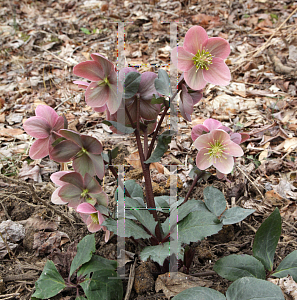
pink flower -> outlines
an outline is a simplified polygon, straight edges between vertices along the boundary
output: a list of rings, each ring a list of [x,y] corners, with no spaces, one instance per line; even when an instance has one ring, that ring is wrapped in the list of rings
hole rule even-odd
[[[243,151],[239,145],[234,142],[230,139],[230,135],[222,129],[215,129],[209,132],[211,133],[204,134],[200,136],[195,140],[194,145],[199,151],[196,158],[196,164],[199,169],[204,170],[213,165],[220,173],[225,174],[231,173],[234,165],[234,157],[238,157],[243,155]]]
[[[93,61],[88,61],[80,63],[74,67],[73,71],[75,75],[85,78],[92,82],[89,84],[82,81],[77,81],[73,82],[79,85],[79,87],[86,88],[85,96],[87,104],[92,107],[101,108],[102,110],[108,108],[111,113],[115,113],[118,109],[120,105],[122,98],[121,91],[122,93],[122,86],[118,83],[116,70],[114,65],[108,60],[99,54],[95,53],[91,54]]]
[[[32,144],[30,149],[29,154],[32,159],[40,159],[50,154],[49,153],[52,148],[52,144],[59,136],[58,131],[64,127],[64,118],[58,115],[55,110],[50,107],[46,105],[38,105],[35,111],[36,116],[30,118],[24,122],[23,126],[26,132],[33,137],[38,139]]]
[[[173,49],[171,55],[173,63],[182,71],[184,71],[184,78],[189,87],[195,90],[199,90],[204,88],[207,82],[223,86],[229,84],[231,77],[229,69],[224,61],[228,56],[230,52],[230,47],[227,41],[219,37],[209,38],[205,30],[199,26],[194,26],[189,29],[185,36],[183,47],[177,47]]]
[[[188,89],[185,84],[182,84],[182,90],[180,95],[180,99],[179,106],[180,112],[184,119],[188,121],[191,121],[191,115],[193,112],[193,106],[198,103],[201,99],[203,95],[202,95],[201,91],[194,91],[189,93],[188,90]]]
[[[210,119],[205,120],[203,124],[200,124],[196,125],[192,128],[191,135],[193,141],[194,141],[200,136],[203,134],[208,133],[213,130],[217,129],[221,129],[227,132],[230,136],[231,141],[235,142],[237,144],[243,143],[245,141],[249,138],[249,135],[245,133],[235,133],[229,128],[225,126],[220,122],[217,120],[209,118]]]
[[[82,217],[87,226],[87,227],[90,232],[96,232],[102,229],[106,231],[105,238],[105,242],[109,241],[110,231],[107,230],[105,226],[101,226],[105,219],[101,213],[101,212],[96,209],[92,204],[88,203],[81,203],[76,209],[81,215],[82,213]]]

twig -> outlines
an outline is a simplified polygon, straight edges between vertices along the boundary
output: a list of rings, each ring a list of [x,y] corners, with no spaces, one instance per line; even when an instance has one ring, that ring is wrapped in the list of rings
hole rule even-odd
[[[191,276],[200,277],[213,275],[217,275],[218,274],[214,271],[208,271],[204,272],[196,273],[192,274],[188,274]]]
[[[71,225],[75,221],[54,207],[49,204],[49,203],[38,196],[35,191],[33,186],[32,185],[20,180],[13,179],[0,174],[0,178],[5,182],[10,182],[15,184],[20,185],[29,189],[31,193],[33,200],[35,200],[37,203],[38,201],[42,203],[50,209],[52,210],[60,216],[67,220]]]
[[[14,293],[10,294],[0,295],[0,299],[3,300],[10,299],[15,296],[19,296],[21,294],[19,293]]]
[[[137,261],[137,258],[135,258],[134,262],[130,269],[129,279],[128,281],[126,293],[124,300],[129,300],[135,277],[135,269]]]
[[[264,201],[265,199],[265,198],[262,193],[257,186],[249,177],[242,169],[237,166],[236,166],[237,168],[248,180],[256,189],[261,196]]]
[[[48,53],[54,57],[55,58],[61,61],[62,62],[66,63],[68,66],[72,66],[72,63],[69,62],[63,59],[62,59],[54,54],[48,50],[46,49],[41,49],[43,48],[36,45],[34,45],[32,46],[40,49]]]
[[[28,272],[24,274],[14,275],[10,275],[3,277],[3,281],[5,282],[21,280],[35,280],[39,273],[28,271],[30,272]]]
[[[186,195],[184,200],[182,204],[185,204],[183,203],[187,202],[188,199],[193,189],[197,183],[200,178],[202,178],[202,177],[205,173],[205,171],[201,171],[201,173],[197,175],[193,181],[193,182],[189,190]]]
[[[241,222],[244,224],[249,228],[255,233],[258,231],[251,225],[244,221]]]

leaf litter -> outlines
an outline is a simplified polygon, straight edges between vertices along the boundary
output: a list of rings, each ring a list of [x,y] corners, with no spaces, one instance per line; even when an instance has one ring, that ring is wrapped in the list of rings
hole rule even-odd
[[[227,61],[232,73],[232,83],[226,87],[208,86],[201,101],[195,108],[191,122],[186,122],[178,115],[180,135],[171,141],[169,150],[161,160],[164,170],[158,165],[152,177],[159,188],[168,181],[171,165],[177,165],[178,175],[184,186],[190,186],[192,179],[187,171],[194,166],[195,152],[190,135],[191,127],[210,117],[220,121],[234,129],[247,132],[251,137],[245,144],[245,157],[237,160],[239,167],[230,178],[231,182],[219,182],[211,175],[207,184],[203,180],[194,191],[193,198],[201,199],[203,187],[211,183],[227,194],[228,204],[257,209],[255,214],[246,220],[252,228],[258,228],[267,215],[278,206],[284,221],[281,241],[278,247],[276,264],[297,246],[295,241],[297,216],[296,196],[297,190],[297,165],[296,161],[297,145],[297,103],[296,64],[297,22],[296,5],[290,2],[265,0],[261,1],[179,1],[152,0],[144,1],[67,1],[61,0],[53,2],[38,1],[13,2],[1,1],[0,58],[2,67],[0,74],[0,174],[23,180],[34,185],[40,198],[48,201],[54,188],[49,179],[51,173],[58,170],[61,166],[51,164],[47,158],[37,162],[30,160],[28,150],[33,141],[23,132],[22,123],[33,114],[37,104],[47,104],[66,117],[71,129],[97,137],[103,142],[105,149],[112,149],[120,143],[124,144],[121,151],[131,154],[135,149],[134,141],[127,136],[112,134],[102,122],[105,117],[85,105],[82,94],[72,82],[75,78],[72,71],[73,66],[90,58],[88,53],[97,52],[116,62],[117,32],[117,22],[126,21],[126,44],[125,53],[127,65],[140,65],[139,72],[156,71],[154,64],[162,65],[169,72],[170,52],[170,22],[178,22],[178,34],[182,43],[186,31],[193,25],[200,25],[206,29],[209,36],[219,36],[229,40],[231,47],[231,54]],[[0,222],[12,221],[18,224],[33,217],[36,229],[33,233],[26,227],[25,242],[16,244],[10,248],[19,262],[6,255],[0,269],[0,277],[4,278],[6,295],[20,290],[21,299],[29,299],[36,278],[17,283],[8,280],[10,275],[19,274],[19,265],[36,264],[42,267],[48,254],[62,268],[67,268],[65,261],[73,256],[72,246],[88,232],[74,212],[64,207],[59,207],[60,212],[70,216],[77,222],[71,225],[66,223],[47,206],[37,202],[22,188],[1,181],[0,208]],[[198,251],[189,273],[211,271],[215,260],[231,253],[250,254],[250,243],[253,239],[253,231],[243,223],[229,227],[222,244],[216,245],[221,236],[212,237],[192,245],[193,249],[208,248],[209,256],[203,255]],[[216,275],[205,277],[210,287],[224,293],[230,283]],[[96,236],[100,253],[109,259],[114,245],[105,245],[99,232]],[[129,156],[125,153],[119,160],[129,172],[139,167],[137,153],[132,156],[128,165],[124,159]],[[116,181],[108,176],[103,186],[112,199],[114,193]],[[167,299],[166,288],[161,292],[150,292],[146,296]],[[289,279],[275,282],[281,286],[293,286]],[[29,216],[16,212],[19,207],[30,212]],[[132,242],[128,242],[129,251],[136,252],[136,247]],[[179,195],[185,196],[186,190],[179,188]],[[133,289],[130,298],[139,299]],[[169,116],[163,122],[164,127],[170,123]],[[54,223],[49,227],[41,224],[45,221]]]

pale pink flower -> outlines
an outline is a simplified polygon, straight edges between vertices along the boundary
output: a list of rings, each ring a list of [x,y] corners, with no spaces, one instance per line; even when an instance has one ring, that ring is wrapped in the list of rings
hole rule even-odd
[[[59,179],[63,176],[67,174],[73,172],[71,171],[58,171],[60,172],[53,173],[50,177],[50,178],[55,185],[59,187],[53,192],[53,193],[51,197],[51,202],[55,204],[67,204],[67,201],[63,201],[59,195],[58,195],[62,187],[63,186],[69,184]]]
[[[96,232],[102,229],[106,232],[105,237],[105,241],[106,243],[109,239],[110,233],[105,226],[101,226],[105,219],[101,212],[96,209],[92,204],[88,203],[81,203],[76,209],[76,211],[80,213],[82,216],[83,220],[86,224],[89,231],[92,232]]]
[[[26,132],[33,137],[37,139],[30,148],[29,154],[32,159],[40,159],[50,154],[50,150],[52,149],[52,143],[61,136],[57,132],[64,127],[64,118],[58,115],[54,109],[46,105],[38,105],[35,111],[35,116],[30,118],[24,122],[23,126]]]
[[[75,75],[85,78],[92,82],[89,84],[82,81],[77,81],[73,82],[79,85],[79,87],[86,88],[85,96],[87,104],[92,107],[101,108],[101,110],[108,108],[111,113],[115,113],[118,109],[120,105],[122,98],[122,86],[118,82],[117,77],[117,73],[114,66],[111,62],[101,55],[94,52],[91,56],[93,60],[80,63],[73,68],[73,71]]]
[[[226,174],[230,173],[233,169],[234,163],[234,157],[238,157],[243,155],[243,151],[239,145],[234,142],[230,139],[230,135],[222,129],[215,129],[207,133],[200,136],[195,140],[194,145],[199,151],[196,158],[196,164],[199,169],[204,170],[208,168],[212,165],[221,173]]]
[[[189,29],[185,36],[183,47],[177,47],[173,49],[171,55],[173,63],[182,71],[184,71],[184,78],[189,87],[195,90],[203,89],[208,82],[217,85],[225,86],[230,83],[231,77],[230,70],[224,61],[228,56],[230,52],[230,47],[227,41],[218,37],[209,38],[205,30],[199,26],[194,26]]]

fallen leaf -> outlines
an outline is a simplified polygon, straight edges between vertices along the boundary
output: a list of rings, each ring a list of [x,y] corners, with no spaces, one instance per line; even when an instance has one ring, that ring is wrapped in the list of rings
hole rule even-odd
[[[156,293],[163,289],[163,292],[168,299],[178,294],[184,290],[190,288],[199,286],[202,287],[209,287],[212,285],[212,281],[203,279],[189,275],[179,272],[170,272],[172,273],[167,273],[159,275],[156,281],[155,287]]]

